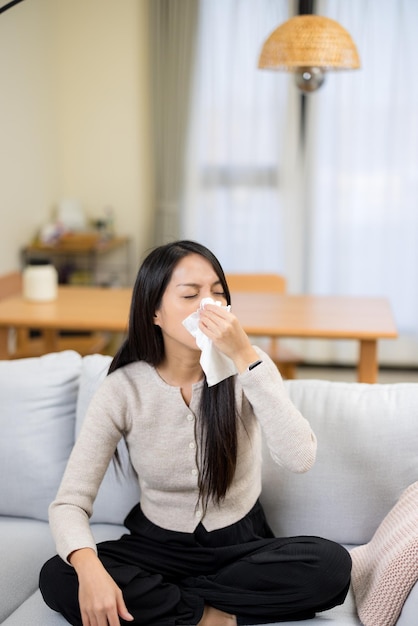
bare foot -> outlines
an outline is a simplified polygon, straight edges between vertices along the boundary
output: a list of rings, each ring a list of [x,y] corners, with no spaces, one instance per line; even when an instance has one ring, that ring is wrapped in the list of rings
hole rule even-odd
[[[236,626],[237,624],[236,616],[231,614],[226,613],[215,608],[207,605],[205,605],[203,615],[197,626]]]

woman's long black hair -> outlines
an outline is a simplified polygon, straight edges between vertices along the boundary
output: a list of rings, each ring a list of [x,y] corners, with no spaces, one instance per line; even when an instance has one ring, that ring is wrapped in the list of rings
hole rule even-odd
[[[153,250],[144,260],[139,270],[133,290],[129,319],[129,325],[127,337],[110,364],[109,373],[134,361],[144,361],[155,367],[162,363],[165,355],[163,338],[161,330],[154,322],[155,312],[159,309],[163,295],[170,280],[174,269],[180,260],[191,254],[197,254],[209,261],[221,283],[228,304],[230,304],[230,293],[222,267],[216,257],[208,248],[194,241],[182,240],[160,246]],[[200,445],[198,449],[199,483],[199,493],[201,502],[205,508],[211,498],[218,505],[224,497],[233,479],[237,458],[237,419],[233,377],[229,378],[211,387],[204,383],[200,408]]]

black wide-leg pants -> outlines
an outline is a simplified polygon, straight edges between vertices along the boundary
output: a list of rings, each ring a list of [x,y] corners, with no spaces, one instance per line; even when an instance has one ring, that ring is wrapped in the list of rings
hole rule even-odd
[[[351,560],[348,552],[340,545],[322,538],[305,536],[286,538],[275,538],[265,518],[261,505],[258,501],[246,517],[231,526],[210,532],[200,523],[193,534],[165,530],[155,525],[144,516],[138,503],[125,519],[125,525],[130,532],[119,539],[98,544],[98,555],[107,570],[121,589],[128,609],[135,619],[134,623],[121,620],[121,624],[137,624],[143,626],[166,626],[195,625],[200,621],[206,604],[237,616],[238,624],[256,624],[312,618],[316,612],[325,610],[343,602],[350,584]],[[74,626],[82,626],[78,600],[78,582],[75,570],[56,555],[45,564],[40,575],[40,588],[45,601],[51,608],[59,612]]]

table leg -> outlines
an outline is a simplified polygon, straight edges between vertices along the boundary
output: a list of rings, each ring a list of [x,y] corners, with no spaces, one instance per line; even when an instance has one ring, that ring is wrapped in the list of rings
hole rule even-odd
[[[43,330],[43,335],[45,343],[45,348],[47,353],[56,352],[58,349],[58,331],[51,329]]]
[[[376,383],[378,378],[377,346],[377,340],[360,340],[360,351],[357,372],[357,378],[358,382],[371,383]]]
[[[1,328],[0,329],[0,359],[4,360],[5,359],[9,359],[8,342],[9,330],[7,327],[3,327]]]

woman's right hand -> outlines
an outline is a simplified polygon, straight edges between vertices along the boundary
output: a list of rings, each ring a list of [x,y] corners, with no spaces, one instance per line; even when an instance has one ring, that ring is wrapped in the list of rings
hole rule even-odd
[[[83,548],[72,553],[69,559],[77,573],[79,582],[79,602],[83,626],[120,626],[119,617],[127,621],[131,621],[135,618],[129,613],[124,601],[121,589],[116,584],[104,567],[94,551],[90,548]]]

